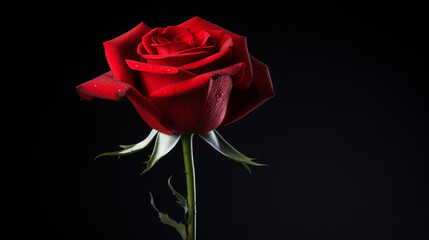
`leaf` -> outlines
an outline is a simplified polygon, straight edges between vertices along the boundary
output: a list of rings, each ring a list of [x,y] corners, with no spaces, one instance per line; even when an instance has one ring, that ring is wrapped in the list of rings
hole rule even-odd
[[[227,157],[231,159],[241,163],[249,172],[251,172],[249,166],[248,168],[247,164],[255,166],[269,166],[266,164],[262,164],[255,162],[254,163],[255,158],[250,158],[246,156],[238,151],[233,147],[224,139],[223,140],[222,136],[215,130],[212,131],[204,134],[199,134],[201,138],[202,138],[214,148],[222,154]]]
[[[159,132],[153,129],[147,137],[142,141],[136,144],[128,145],[119,145],[119,146],[124,149],[118,151],[102,153],[95,157],[95,159],[98,159],[99,157],[106,156],[123,156],[131,154],[141,150],[145,148],[154,138],[157,134]]]
[[[159,132],[157,136],[154,148],[149,160],[145,162],[147,166],[146,165],[146,169],[140,174],[143,174],[151,169],[158,160],[160,159],[173,149],[180,139],[181,135],[179,134],[175,134],[169,135]]]
[[[187,214],[189,209],[188,208],[188,204],[186,198],[175,190],[172,186],[171,184],[171,180],[172,176],[170,176],[168,180],[168,185],[173,194],[178,200],[177,204],[178,203],[184,210],[184,214],[186,215]]]
[[[183,223],[179,223],[176,221],[170,218],[167,214],[163,213],[155,206],[153,196],[151,192],[149,192],[151,199],[151,203],[152,207],[156,210],[159,215],[160,221],[164,224],[171,226],[177,230],[182,237],[183,240],[187,240],[187,236],[186,227]]]

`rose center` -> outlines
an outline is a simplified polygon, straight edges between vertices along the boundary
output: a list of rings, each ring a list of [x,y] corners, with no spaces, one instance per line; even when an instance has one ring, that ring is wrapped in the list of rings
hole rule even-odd
[[[196,40],[195,36],[186,29],[181,27],[175,26],[169,26],[162,31],[159,35],[152,38],[152,46],[156,47],[159,55],[164,55],[171,54],[188,49],[194,47]]]

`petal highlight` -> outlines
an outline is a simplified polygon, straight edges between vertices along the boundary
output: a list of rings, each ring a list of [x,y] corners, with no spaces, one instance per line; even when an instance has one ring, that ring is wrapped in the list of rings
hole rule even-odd
[[[141,55],[149,64],[160,65],[178,67],[189,63],[194,62],[200,59],[210,56],[211,53],[207,51],[194,51],[196,52],[179,53],[168,55],[153,55],[145,54]]]
[[[243,90],[247,89],[250,85],[252,81],[253,77],[253,73],[250,55],[247,48],[247,42],[245,37],[239,35],[229,31],[217,25],[203,19],[199,17],[195,17],[179,25],[185,27],[189,27],[193,26],[201,28],[205,30],[220,30],[224,31],[231,36],[233,40],[234,46],[232,50],[232,56],[231,63],[245,62],[246,63],[244,71],[244,76],[242,80],[238,85],[233,86],[238,89]]]
[[[141,81],[138,85],[141,87],[141,91],[146,95],[144,96],[149,96],[153,92],[158,90],[166,86],[180,82],[192,78],[196,76],[195,74],[185,70],[179,68],[167,66],[156,65],[150,64],[129,60],[127,60],[128,66],[132,69],[139,71],[141,76]]]
[[[205,133],[214,129],[220,125],[225,116],[232,88],[232,81],[230,75],[213,75],[208,78],[203,86],[191,92],[178,96],[174,96],[170,98],[155,98],[151,100],[166,116],[169,121],[171,129],[174,133],[190,134],[191,133]]]
[[[113,74],[114,78],[125,82],[125,83],[135,86],[133,81],[135,73],[130,69],[127,66],[125,59],[129,59],[138,60],[139,56],[136,49],[140,41],[142,36],[146,34],[151,29],[142,22],[139,25],[127,32],[120,36],[109,41],[103,43],[105,51],[106,58],[111,69]]]
[[[218,77],[226,75],[231,76],[231,77],[235,75],[240,72],[244,64],[245,63],[238,63],[231,66],[218,70],[199,75],[193,78],[186,80],[173,84],[167,86],[151,93],[150,95],[151,97],[160,98],[178,96],[188,94],[197,90],[205,86],[208,82],[213,76]]]
[[[94,98],[99,98],[111,100],[119,100],[123,97],[123,93],[125,93],[132,86],[128,84],[118,80],[114,79],[111,71],[108,72],[97,77],[76,87],[77,92],[82,98],[86,100],[90,100]]]

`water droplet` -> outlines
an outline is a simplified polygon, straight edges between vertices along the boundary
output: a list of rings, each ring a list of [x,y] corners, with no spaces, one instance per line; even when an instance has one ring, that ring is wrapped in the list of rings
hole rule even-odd
[[[224,93],[221,91],[215,96],[218,98],[222,97]]]
[[[97,84],[94,84],[93,87],[97,87]]]

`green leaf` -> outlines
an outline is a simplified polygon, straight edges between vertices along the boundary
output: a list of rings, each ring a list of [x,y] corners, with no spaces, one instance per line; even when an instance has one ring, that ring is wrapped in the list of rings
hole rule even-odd
[[[151,199],[151,203],[152,207],[156,210],[159,215],[160,221],[164,224],[171,226],[177,230],[181,236],[183,240],[187,240],[187,236],[186,227],[183,223],[179,223],[176,221],[170,218],[167,214],[163,213],[155,206],[153,196],[151,192],[149,192]]]
[[[146,165],[146,169],[140,174],[143,174],[151,169],[158,160],[160,159],[173,149],[175,145],[179,142],[181,135],[179,134],[175,134],[169,135],[159,132],[157,136],[154,148],[149,160],[145,162],[147,166]]]
[[[187,214],[189,209],[188,208],[188,204],[186,198],[175,190],[172,186],[171,184],[171,180],[172,176],[170,176],[168,180],[168,185],[173,194],[178,200],[177,204],[178,203],[184,210],[184,214],[186,215]]]
[[[212,131],[204,134],[199,134],[201,138],[202,138],[214,148],[222,154],[227,157],[231,159],[241,163],[249,172],[251,172],[249,167],[246,165],[261,166],[269,166],[266,164],[262,164],[255,162],[254,163],[255,158],[250,158],[246,156],[238,151],[233,147],[215,130]]]
[[[117,157],[128,155],[134,153],[143,149],[151,142],[158,133],[159,132],[153,129],[147,137],[142,141],[136,144],[128,145],[119,145],[119,146],[124,149],[118,151],[102,153],[95,157],[95,159],[98,159],[99,157],[108,156],[119,156]]]

